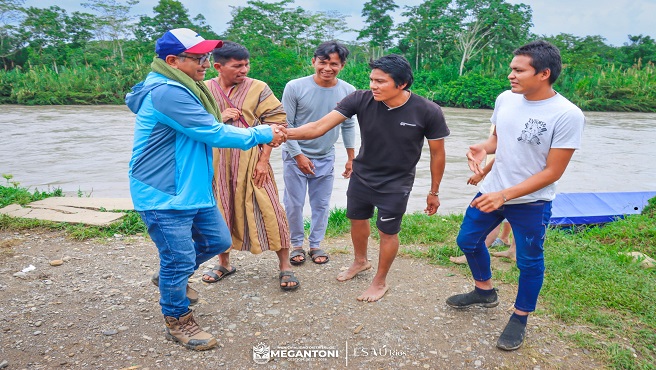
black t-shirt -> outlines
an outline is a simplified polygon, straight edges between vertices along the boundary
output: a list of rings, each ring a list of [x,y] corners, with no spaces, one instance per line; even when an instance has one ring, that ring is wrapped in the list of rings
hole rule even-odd
[[[385,193],[399,193],[412,191],[416,166],[420,158],[425,138],[430,140],[446,138],[450,133],[441,108],[436,104],[422,97],[412,94],[407,102],[402,106],[390,109],[382,102],[374,100],[372,92],[368,90],[359,90],[350,94],[337,104],[336,111],[349,118],[357,114],[361,137],[361,145],[359,153],[353,163],[353,174],[366,185],[377,191]]]

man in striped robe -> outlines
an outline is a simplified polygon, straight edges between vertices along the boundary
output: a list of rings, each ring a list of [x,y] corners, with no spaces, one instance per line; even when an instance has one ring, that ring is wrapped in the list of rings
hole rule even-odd
[[[214,148],[214,190],[218,206],[231,232],[232,238],[232,248],[257,254],[269,250],[277,252],[280,263],[280,287],[284,290],[295,290],[300,284],[292,271],[289,259],[290,236],[287,218],[279,199],[278,191],[269,161],[272,147],[260,146],[245,151],[219,148]],[[213,50],[214,66],[219,73],[218,77],[205,82],[218,104],[225,123],[239,127],[251,127],[263,124],[286,124],[286,115],[280,102],[266,83],[248,77],[250,55],[247,49],[241,45],[233,42],[225,42],[222,48]],[[230,265],[229,250],[219,255],[219,262],[210,270],[203,273],[203,282],[214,283],[235,272],[236,268]]]

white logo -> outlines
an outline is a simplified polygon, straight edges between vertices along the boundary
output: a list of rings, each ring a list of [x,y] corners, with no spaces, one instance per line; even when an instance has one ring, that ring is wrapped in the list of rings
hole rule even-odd
[[[415,127],[418,125],[404,122],[400,122],[400,125],[403,126],[411,126]]]
[[[260,342],[257,346],[253,346],[253,361],[258,364],[265,364],[269,362],[270,358],[270,347],[266,345],[262,342]]]
[[[381,221],[385,222],[386,221],[394,220],[395,218],[396,217],[389,218],[385,218],[381,217],[380,220]]]
[[[303,361],[326,361],[331,358],[339,358],[339,351],[336,347],[322,346],[323,345],[315,346],[287,347],[283,346],[274,348],[273,349],[261,341],[259,344],[253,347],[253,361],[258,364],[265,364],[277,358],[300,362]]]

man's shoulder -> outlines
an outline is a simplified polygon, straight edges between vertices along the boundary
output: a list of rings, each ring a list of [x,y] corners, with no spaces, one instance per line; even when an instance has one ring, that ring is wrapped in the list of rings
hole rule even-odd
[[[300,78],[293,79],[287,82],[286,87],[290,87],[303,86],[310,85],[310,82],[313,82],[313,75],[309,75],[309,76],[300,77]]]
[[[557,103],[561,106],[561,110],[570,112],[583,114],[582,110],[575,104],[565,97],[559,93],[556,93],[557,101]]]
[[[248,80],[252,81],[251,82],[251,88],[255,87],[259,87],[262,88],[267,86],[269,85],[265,82],[261,80],[255,79],[248,77],[246,77],[245,82]]]
[[[181,87],[185,87],[182,84],[161,74],[154,72],[150,72],[147,76],[143,84],[147,86],[150,85],[156,85]]]
[[[172,94],[174,95],[181,94],[192,95],[191,91],[181,83],[158,73],[150,72],[144,82],[144,88],[152,87],[151,90],[161,98],[166,97]]]
[[[373,94],[371,90],[355,90],[352,95],[367,98],[372,98],[373,100]]]
[[[507,99],[511,99],[522,100],[524,95],[520,94],[514,93],[510,90],[505,90],[497,96],[497,101]]]
[[[373,100],[373,95],[371,91],[372,90],[355,90],[344,97],[342,101],[351,101],[355,102],[359,104],[362,103],[366,103]]]

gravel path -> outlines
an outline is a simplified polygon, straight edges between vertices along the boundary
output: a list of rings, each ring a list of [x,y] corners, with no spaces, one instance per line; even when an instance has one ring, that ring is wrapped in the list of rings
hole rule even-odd
[[[496,340],[507,321],[515,292],[512,286],[500,286],[501,305],[493,309],[473,308],[460,311],[447,307],[444,302],[449,295],[470,290],[473,283],[458,270],[428,264],[420,259],[397,257],[388,280],[391,290],[377,303],[359,303],[355,298],[368,287],[374,272],[373,268],[348,282],[340,283],[334,279],[353,260],[348,239],[332,239],[323,244],[332,256],[327,265],[316,265],[309,261],[294,269],[302,285],[297,292],[283,292],[278,288],[277,261],[274,252],[256,256],[239,252],[232,256],[237,273],[216,284],[200,283],[201,270],[191,280],[202,295],[194,313],[200,324],[219,339],[220,348],[204,352],[189,351],[163,339],[163,322],[158,303],[158,291],[148,280],[158,263],[155,248],[146,237],[116,237],[105,240],[77,241],[69,239],[61,232],[31,230],[19,232],[0,230],[0,369],[213,369],[224,367],[231,369],[385,369],[396,368],[419,369],[590,369],[603,367],[587,354],[567,343],[561,336],[568,328],[545,315],[534,315],[529,321],[527,339],[520,351],[506,352],[495,349]],[[321,348],[337,357],[277,358],[264,365],[253,362],[253,347],[261,343],[275,351]],[[372,248],[370,256],[375,267],[377,262],[377,250]],[[64,261],[60,266],[50,266],[53,260]],[[21,274],[31,264],[35,269]]]

